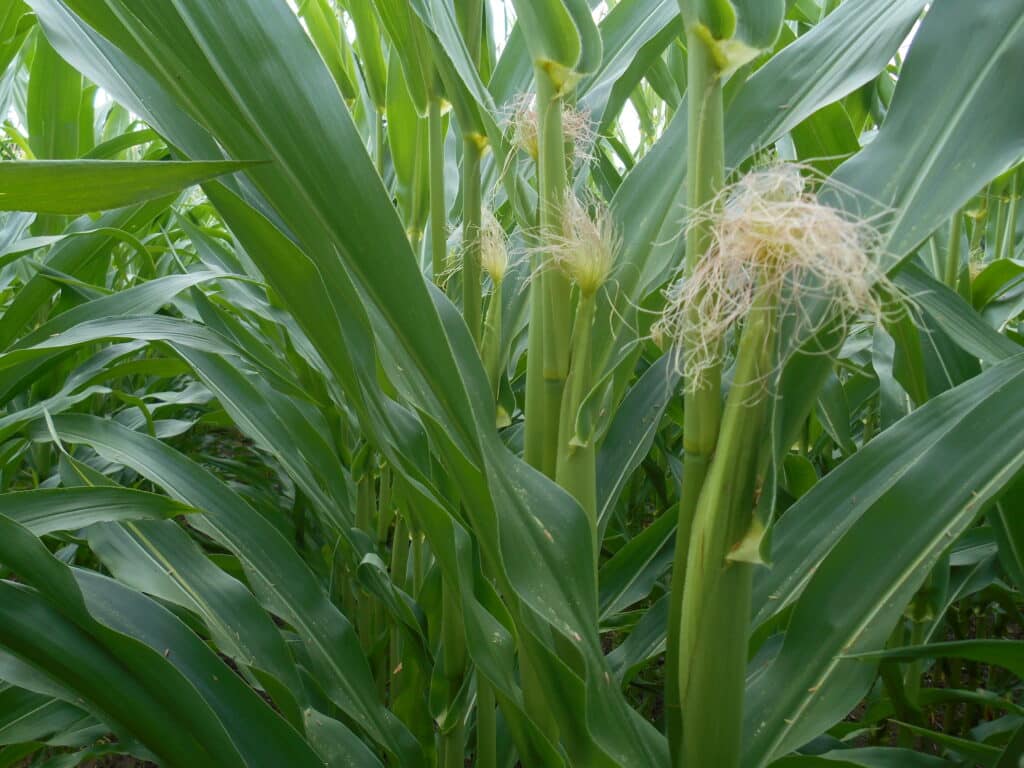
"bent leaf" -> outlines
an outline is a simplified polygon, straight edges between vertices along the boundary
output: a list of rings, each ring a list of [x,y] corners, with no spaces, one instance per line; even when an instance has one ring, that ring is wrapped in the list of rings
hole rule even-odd
[[[51,214],[78,214],[108,210],[162,197],[215,177],[239,171],[256,163],[233,161],[193,161],[141,162],[85,160],[0,161],[0,210],[33,212]]]

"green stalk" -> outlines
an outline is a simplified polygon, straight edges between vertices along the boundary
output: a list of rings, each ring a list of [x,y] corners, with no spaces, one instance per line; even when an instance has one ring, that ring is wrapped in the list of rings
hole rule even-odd
[[[592,330],[596,307],[596,293],[585,294],[581,292],[573,325],[571,365],[562,402],[559,424],[556,481],[577,499],[586,514],[592,533],[594,548],[594,568],[596,573],[600,545],[598,539],[596,483],[596,450],[591,440],[584,446],[572,444],[575,437],[576,417],[580,407],[589,390],[592,364]]]
[[[388,695],[388,682],[390,677],[389,656],[389,643],[377,641],[389,637],[389,627],[388,616],[383,604],[378,600],[374,600],[372,625],[375,644],[373,659],[374,672],[382,702],[387,703]],[[381,468],[376,509],[376,527],[375,548],[378,553],[386,552],[389,533],[394,522],[397,533],[396,510],[392,503],[392,481],[390,467],[386,465]]]
[[[465,134],[463,144],[463,164],[462,168],[463,196],[463,262],[462,271],[463,313],[465,321],[475,342],[479,347],[481,340],[481,315],[482,311],[480,233],[482,210],[481,171],[481,138],[472,134]]]
[[[1008,212],[1008,201],[1001,197],[996,202],[996,216],[994,224],[995,236],[995,240],[993,250],[993,260],[999,260],[1004,258],[1004,254],[1007,214]]]
[[[442,624],[441,629],[442,659],[442,673],[445,679],[448,691],[450,706],[455,707],[465,673],[467,653],[462,624],[463,619],[458,589],[446,578],[442,584]],[[464,718],[460,715],[458,723],[441,735],[441,754],[443,768],[464,768],[465,738]]]
[[[481,346],[482,359],[491,387],[493,398],[497,400],[500,385],[502,364],[501,351],[503,328],[503,313],[501,289],[502,281],[495,281],[494,288],[488,304]]]
[[[410,538],[404,515],[400,514],[397,517],[393,536],[390,573],[393,582],[398,589],[409,591],[406,578],[408,566]],[[391,629],[390,646],[389,677],[402,661],[401,638],[398,627],[393,625]],[[395,697],[392,689],[392,704]]]
[[[974,639],[980,641],[987,639],[989,635],[988,617],[981,606],[974,609]],[[968,701],[964,710],[964,717],[962,734],[965,738],[969,736],[971,728],[977,724],[980,711],[979,705],[973,701]],[[977,690],[981,685],[981,667],[978,661],[972,660],[967,662],[968,680],[966,690]],[[970,627],[969,622],[967,626],[968,632]]]
[[[544,452],[546,432],[544,420],[545,395],[544,362],[544,349],[545,343],[543,289],[541,285],[543,278],[541,257],[534,253],[531,257],[531,273],[535,276],[530,286],[530,304],[529,313],[525,405],[524,444],[524,460],[534,468],[544,471]]]
[[[379,109],[375,111],[375,166],[379,176],[383,179],[384,173],[384,159],[385,155],[384,148],[385,139],[384,118],[383,113]]]
[[[914,725],[921,723],[920,711],[908,695],[905,676],[901,674],[899,663],[894,661],[883,661],[879,666],[879,674],[885,691],[891,700],[896,717],[900,721]],[[885,645],[887,649],[909,645],[907,638],[908,633],[904,622],[900,622],[892,631]],[[912,742],[912,733],[904,728],[900,728],[896,737],[900,747],[910,747]]]
[[[960,659],[948,658],[946,662],[947,673],[946,678],[946,687],[955,690],[961,688],[961,667],[962,663]],[[955,733],[955,729],[956,705],[955,701],[948,701],[943,708],[943,724],[945,732],[951,734]]]
[[[445,200],[444,165],[444,139],[440,96],[434,94],[429,101],[428,121],[429,129],[429,180],[431,239],[431,255],[433,279],[438,282],[445,269],[447,242],[447,220]]]
[[[882,681],[884,689],[891,699],[896,719],[911,724],[916,724],[917,720],[905,690],[903,679],[900,674],[897,662],[883,661],[879,666],[879,676]],[[904,728],[899,728],[897,735],[897,746],[909,749],[912,745],[913,736],[911,732]]]
[[[392,580],[397,588],[410,592],[410,586],[408,582],[408,572],[410,548],[410,532],[404,514],[398,514],[393,535],[390,572]]]
[[[973,227],[970,234],[969,247],[970,250],[969,257],[973,257],[980,247],[981,241],[987,227],[988,213],[988,205],[987,201],[983,201],[983,205],[973,218]],[[988,193],[988,187],[985,192]]]
[[[570,282],[561,272],[550,268],[545,259],[538,257],[535,262],[530,294],[531,310],[528,361],[527,398],[525,444],[526,460],[549,476],[556,476],[558,433],[550,427],[559,423],[562,397],[569,366],[571,325]],[[567,189],[565,146],[562,122],[562,98],[548,71],[541,65],[536,70],[538,127],[538,201],[541,238],[559,237],[561,233],[561,208]]]
[[[530,712],[531,716],[538,728],[552,744],[558,744],[560,739],[559,724],[552,707],[547,681],[540,676],[530,655],[528,642],[522,633],[517,641],[520,682],[526,711]],[[516,626],[523,626],[524,621],[521,608],[515,601],[510,601],[509,608]],[[524,761],[524,765],[530,768],[534,768],[535,764]]]
[[[765,382],[771,367],[777,289],[769,284],[759,289],[741,335],[734,378],[724,410],[718,446],[709,467],[693,520],[683,599],[679,654],[679,687],[683,721],[681,758],[675,765],[738,768],[742,737],[742,712],[753,565],[743,562],[730,562],[727,557],[748,531],[752,521],[757,473],[767,407]]]
[[[494,691],[490,684],[478,672],[477,679],[477,714],[476,745],[474,765],[478,768],[497,768],[497,717],[495,696]]]
[[[927,642],[930,630],[933,626],[936,616],[941,614],[947,591],[950,566],[948,553],[933,566],[926,580],[919,589],[905,612],[905,616],[909,621],[909,639],[900,645],[920,646]],[[904,668],[903,685],[912,711],[911,716],[917,719],[908,720],[899,712],[900,719],[913,724],[923,723],[922,710],[920,698],[923,668],[923,659],[914,659],[907,663]]]
[[[927,241],[932,262],[933,271],[937,278],[945,280],[947,266],[947,262],[939,252],[937,239],[934,235]]]
[[[963,217],[962,211],[957,211],[951,220],[948,249],[945,272],[944,276],[946,285],[952,290],[956,290],[960,270],[962,229]]]
[[[423,587],[424,571],[424,553],[423,551],[425,543],[423,534],[416,528],[411,527],[413,572],[412,577],[412,591],[410,594],[415,598],[419,595]]]
[[[398,513],[392,503],[393,487],[391,469],[386,464],[380,471],[380,488],[377,503],[377,520],[376,543],[379,551],[385,551],[387,544],[388,534]]]
[[[1018,169],[1010,183],[1010,195],[1008,212],[1004,236],[1004,250],[1009,250],[1005,257],[1013,259],[1015,255],[1016,232],[1019,215],[1020,200],[1024,183],[1024,169]]]
[[[921,707],[919,702],[921,689],[922,659],[914,659],[908,663],[905,673],[905,688],[908,699],[917,710]],[[915,617],[911,622],[909,646],[917,646],[925,643],[928,626],[926,620],[919,620]]]
[[[980,247],[981,237],[984,230],[984,218],[987,214],[983,211],[979,218],[974,221],[969,240],[969,246],[970,256],[973,257],[978,251]]]
[[[418,264],[422,266],[422,253],[424,230],[425,223],[421,214],[424,210],[423,201],[423,177],[425,172],[429,175],[429,118],[425,127],[422,119],[418,120],[416,146],[416,157],[414,165],[412,188],[412,198],[410,204],[410,217],[407,223],[410,242]],[[428,152],[427,163],[422,163],[422,152]],[[429,188],[426,192],[429,198]]]
[[[665,702],[665,723],[673,764],[678,764],[682,735],[681,696],[677,687],[680,669],[680,636],[684,588],[692,522],[711,458],[716,446],[721,416],[720,370],[716,368],[707,373],[704,386],[684,395],[684,470],[673,563],[666,659]],[[688,28],[688,156],[687,197],[690,210],[704,209],[714,198],[724,182],[724,124],[721,73],[704,38]],[[711,223],[706,221],[688,229],[686,243],[687,270],[691,271],[707,251],[711,241]],[[690,328],[699,328],[700,318],[691,315],[686,322]]]
[[[457,18],[462,36],[465,42],[467,51],[474,65],[479,69],[480,65],[480,55],[483,32],[483,0],[461,0],[455,4]]]
[[[497,400],[501,370],[502,310],[501,281],[494,278],[494,289],[488,306],[482,340],[479,336],[481,294],[480,289],[480,229],[482,204],[480,190],[480,155],[478,142],[467,139],[465,144],[464,173],[471,153],[475,153],[475,204],[471,207],[475,218],[475,258],[474,262],[475,278],[471,280],[467,265],[471,259],[468,247],[463,267],[464,315],[481,348],[481,354],[491,387],[493,398]],[[475,764],[480,768],[497,768],[497,716],[494,690],[481,674],[477,671],[477,714]],[[467,28],[464,33],[470,54],[475,63],[479,66],[483,4],[478,0],[474,0],[465,6],[467,17]],[[470,185],[464,181],[464,206],[469,205],[466,201]],[[464,231],[471,216],[467,207],[464,216]],[[470,323],[471,312],[475,312],[476,323]],[[472,285],[474,289],[471,296],[467,285]],[[474,303],[474,310],[469,308]]]
[[[306,519],[306,501],[305,494],[296,488],[295,498],[292,512],[295,531],[295,544],[301,550],[305,545]]]
[[[358,481],[356,505],[356,526],[370,537],[374,537],[376,533],[374,520],[375,506],[373,483],[373,479],[369,472],[365,472],[362,478]],[[357,606],[357,625],[359,637],[364,652],[368,657],[374,645],[374,620],[373,599],[367,594],[359,592]]]
[[[986,202],[980,210],[971,217],[971,228],[968,249],[968,267],[973,259],[981,250],[981,241],[987,227],[988,210]],[[957,282],[957,290],[965,301],[972,302],[971,296],[973,291],[972,285],[973,279],[969,269],[966,278]]]

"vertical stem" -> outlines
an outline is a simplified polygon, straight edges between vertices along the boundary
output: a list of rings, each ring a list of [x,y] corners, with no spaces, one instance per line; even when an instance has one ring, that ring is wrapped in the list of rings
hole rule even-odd
[[[905,673],[905,687],[907,698],[915,708],[920,709],[919,703],[921,687],[922,659],[914,659],[908,663]],[[926,640],[927,623],[923,620],[919,621],[915,618],[911,623],[909,646],[915,646],[922,645]]]
[[[386,550],[388,534],[395,519],[397,512],[392,503],[393,493],[391,468],[386,465],[381,468],[380,476],[376,527],[377,525],[376,540],[378,550],[382,552]]]
[[[500,385],[503,361],[501,356],[503,327],[503,312],[501,288],[502,282],[496,281],[488,304],[481,348],[481,352],[484,365],[491,387],[493,397],[497,400]]]
[[[982,238],[986,230],[988,217],[988,187],[985,196],[983,199],[983,207],[973,218],[973,226],[971,230],[969,244],[970,251],[969,258],[973,257],[980,247]]]
[[[390,676],[388,645],[376,640],[389,637],[389,628],[388,616],[383,604],[378,600],[373,600],[373,633],[375,638],[374,665],[374,672],[382,702],[387,703],[388,695],[388,683]],[[375,546],[378,553],[383,553],[387,551],[388,536],[396,517],[396,511],[392,503],[392,481],[390,467],[386,465],[381,468],[377,497]]]
[[[766,417],[766,379],[771,368],[776,298],[772,285],[759,289],[741,335],[734,377],[723,415],[720,438],[695,510],[688,555],[679,644],[679,687],[683,721],[681,757],[675,765],[738,768],[742,738],[742,709],[747,653],[752,564],[728,561],[728,556],[751,526],[759,459]]]
[[[946,276],[947,264],[946,258],[939,252],[937,238],[934,234],[928,241],[928,247],[932,262],[933,271],[936,277],[944,281]]]
[[[562,395],[569,366],[569,348],[571,328],[570,283],[562,273],[552,268],[541,258],[535,269],[535,278],[531,284],[530,352],[534,351],[534,342],[540,336],[539,355],[528,356],[528,367],[533,364],[534,370],[527,375],[527,404],[525,446],[527,461],[554,478],[556,470],[558,439],[557,430],[551,427],[559,423]],[[538,170],[540,235],[542,239],[559,236],[561,232],[561,208],[567,187],[561,96],[547,69],[539,65],[536,69],[538,128]],[[540,359],[541,374],[535,370]]]
[[[519,662],[520,679],[526,711],[533,713],[534,722],[544,735],[554,744],[559,743],[559,726],[549,702],[549,693],[545,680],[541,678],[527,650],[526,642],[520,637],[518,658]],[[520,620],[518,610],[514,616],[518,624]]]
[[[442,650],[442,673],[446,681],[451,708],[456,707],[459,692],[464,678],[467,651],[462,626],[462,612],[457,589],[448,579],[444,579],[442,585],[442,615],[441,638]],[[464,716],[460,714],[458,723],[442,734],[441,752],[444,768],[464,768],[465,738]]]
[[[1004,237],[1004,251],[1007,258],[1014,258],[1015,254],[1017,224],[1019,216],[1020,201],[1024,182],[1024,169],[1017,169],[1009,186],[1010,192],[1009,206]]]
[[[391,556],[391,566],[390,571],[392,580],[398,589],[409,591],[407,583],[407,577],[410,541],[408,528],[403,514],[397,516],[393,537]],[[401,644],[401,637],[397,626],[393,625],[391,630],[390,649],[389,676],[394,674],[394,670],[398,669],[402,657]],[[392,701],[394,698],[394,691],[392,691]]]
[[[364,472],[363,477],[358,481],[356,505],[356,527],[371,537],[375,537],[374,513],[375,509],[373,483],[373,479],[369,472]],[[369,655],[374,645],[373,620],[373,599],[366,593],[358,592],[357,613],[357,625],[360,642],[365,654]]]
[[[295,529],[295,542],[297,547],[301,549],[305,546],[306,512],[306,501],[305,494],[296,487],[295,498],[293,508],[293,518]]]
[[[981,242],[985,232],[988,216],[987,190],[981,210],[971,217],[971,228],[969,237],[968,252],[967,256],[968,266],[981,249]],[[958,282],[957,287],[962,297],[967,301],[971,301],[972,281],[968,272],[968,279]]]
[[[423,585],[424,571],[424,555],[423,551],[424,543],[424,538],[421,532],[415,528],[411,528],[410,532],[412,537],[412,559],[413,563],[412,584],[411,583],[412,590],[410,594],[415,598],[420,594]]]
[[[596,452],[591,441],[586,445],[574,445],[576,415],[590,386],[592,329],[596,307],[596,293],[580,295],[573,329],[571,365],[562,402],[559,424],[558,449],[556,476],[557,482],[577,499],[586,514],[593,538],[595,577],[600,547],[598,537],[596,484]]]
[[[898,662],[884,661],[879,666],[879,675],[882,681],[884,689],[891,699],[896,718],[903,722],[915,724],[918,720],[907,697],[904,685],[904,681],[900,674]],[[900,728],[897,733],[897,745],[903,748],[908,748],[912,746],[912,733],[904,728]],[[897,647],[906,643],[890,640],[890,646]],[[898,634],[902,635],[902,627],[898,627]]]
[[[463,259],[463,311],[465,320],[473,338],[479,348],[481,341],[481,302],[480,231],[482,202],[481,193],[481,160],[483,137],[464,131],[463,172],[463,234],[465,245]],[[456,14],[469,56],[475,67],[479,69],[483,30],[483,0],[463,0],[456,4]]]
[[[896,717],[900,721],[914,725],[921,722],[920,711],[908,696],[905,676],[901,675],[899,662],[883,660],[879,667],[879,674],[886,692],[891,700]],[[893,630],[886,643],[886,648],[896,648],[908,645],[906,623],[901,620]],[[897,745],[906,748],[912,747],[913,734],[905,728],[900,727],[897,733]]]
[[[957,211],[951,220],[948,249],[944,279],[947,286],[952,290],[956,290],[960,268],[962,231],[963,216],[962,211]]]
[[[471,134],[465,134],[463,144],[463,165],[462,169],[463,195],[463,261],[462,272],[463,312],[465,321],[475,342],[479,347],[481,340],[481,308],[482,304],[481,287],[480,231],[482,210],[481,175],[481,148],[479,137]]]
[[[407,592],[412,592],[408,583],[408,572],[410,545],[409,529],[404,514],[398,514],[392,541],[391,564],[391,577],[396,587]]]
[[[413,173],[412,188],[412,198],[410,204],[409,234],[410,242],[418,264],[422,269],[423,263],[423,240],[425,223],[424,218],[424,174],[427,174],[429,183],[429,116],[425,121],[421,118],[417,120],[416,139],[416,154]],[[427,161],[423,161],[424,153],[426,153]],[[425,191],[429,199],[429,188]]]
[[[544,471],[544,452],[546,431],[544,420],[545,393],[544,364],[544,348],[546,344],[544,329],[543,274],[541,257],[536,253],[531,256],[531,273],[534,277],[530,285],[530,301],[529,314],[525,403],[524,446],[524,460],[534,468]]]
[[[1008,201],[1000,197],[996,202],[996,216],[994,224],[994,228],[995,240],[993,250],[993,260],[1001,260],[1004,256],[1005,239],[1006,229],[1006,224],[1008,209]]]
[[[1010,678],[1014,675],[1006,669],[998,667],[990,667],[989,672],[989,679],[986,687],[990,690],[1002,691],[1010,682]],[[999,638],[1006,637],[1007,628],[1007,624],[1013,621],[1006,614],[997,612],[993,616],[993,629],[992,636]]]
[[[456,10],[456,15],[460,25],[460,30],[465,41],[467,50],[471,59],[476,67],[480,68],[480,56],[483,32],[483,0],[461,0],[455,4]]]
[[[979,707],[976,702],[970,701],[965,706],[962,734],[965,738],[970,735],[970,730],[976,725],[979,712]],[[973,610],[975,624],[974,640],[984,640],[987,636],[987,624],[984,611],[985,607],[983,602],[979,607]],[[966,663],[968,676],[967,690],[976,690],[981,684],[980,675],[981,669],[978,661],[970,660]],[[970,625],[968,621],[965,634],[970,631]]]
[[[666,728],[673,764],[679,761],[682,733],[681,699],[678,684],[681,659],[680,636],[684,588],[692,522],[711,458],[715,450],[721,416],[720,370],[716,368],[707,373],[704,387],[689,391],[684,398],[684,469],[671,584],[665,684]],[[703,209],[712,201],[724,182],[724,123],[721,75],[705,40],[688,28],[688,152],[687,197],[689,210]],[[708,249],[711,237],[709,221],[688,228],[686,242],[687,270],[692,270]],[[700,318],[691,316],[686,324],[696,328]]]
[[[428,115],[429,131],[429,160],[430,172],[429,181],[431,236],[431,257],[434,282],[438,282],[445,268],[447,241],[447,218],[445,198],[444,165],[444,141],[440,97],[436,94],[430,98]]]
[[[946,663],[947,670],[946,685],[948,689],[955,690],[960,688],[962,663],[960,659],[952,658],[947,658]],[[945,732],[951,734],[955,733],[955,728],[956,704],[953,699],[945,704],[943,711],[943,727]],[[955,627],[955,619],[953,623]]]
[[[384,152],[385,137],[383,113],[379,109],[375,111],[375,164],[378,175],[383,179],[384,173],[384,164],[385,150]]]
[[[497,768],[497,716],[494,690],[489,683],[478,672],[477,681],[477,725],[475,759],[475,768]]]

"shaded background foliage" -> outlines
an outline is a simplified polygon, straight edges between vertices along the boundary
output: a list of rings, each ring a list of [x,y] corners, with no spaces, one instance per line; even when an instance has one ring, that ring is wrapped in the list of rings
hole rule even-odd
[[[621,0],[596,18],[583,0],[514,3],[520,17],[498,49],[493,8],[440,0],[256,1],[0,0],[0,100],[6,117],[0,182],[0,399],[0,764],[71,765],[120,753],[166,765],[665,765],[663,666],[683,463],[683,406],[679,376],[648,330],[683,259],[687,185],[687,49],[675,0]],[[893,281],[912,298],[911,314],[853,325],[844,339],[782,339],[792,349],[771,402],[770,473],[762,493],[765,565],[755,568],[744,710],[743,766],[1017,765],[1023,749],[1021,591],[1024,587],[1022,180],[1024,97],[1010,73],[1024,71],[1024,4],[1019,0],[798,0],[782,3],[708,1],[683,7],[730,6],[744,50],[724,85],[724,159],[733,174],[770,159],[800,161],[825,176],[826,201],[879,222]],[[570,185],[608,204],[621,242],[612,276],[597,296],[587,388],[572,421],[573,436],[595,451],[594,520],[567,491],[524,460],[532,265],[542,183],[510,120],[518,96],[546,88],[535,63],[543,62],[596,133],[585,152],[569,153]],[[472,271],[473,199],[486,201],[511,239],[512,265],[500,286]],[[495,381],[478,352],[483,314],[501,308]],[[785,17],[777,37],[762,34],[773,8]],[[825,340],[838,355],[805,354]],[[636,115],[638,132],[623,132],[625,114]],[[451,271],[443,291],[430,278]]]

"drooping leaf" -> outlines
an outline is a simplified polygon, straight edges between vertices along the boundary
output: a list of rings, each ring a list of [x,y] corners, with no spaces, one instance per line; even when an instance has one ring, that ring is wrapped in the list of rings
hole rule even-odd
[[[248,162],[220,161],[203,162],[199,161],[137,162],[85,160],[71,161],[40,161],[0,161],[0,210],[63,214],[78,214],[119,208],[143,201],[156,199],[217,176],[236,172],[252,165]]]
[[[930,401],[877,438],[823,479],[781,518],[774,539],[776,561],[755,584],[755,622],[762,621],[796,599],[780,653],[747,689],[744,765],[757,767],[802,745],[850,711],[875,676],[871,665],[840,658],[845,654],[877,649],[884,643],[905,606],[943,552],[1024,467],[1024,450],[1003,431],[1017,398],[1024,396],[1024,360],[1019,356],[989,369],[982,375]],[[952,477],[941,470],[953,450],[972,473]],[[835,517],[816,515],[812,523],[808,511],[835,510]],[[825,524],[819,535],[810,531],[819,521]]]
[[[888,251],[897,260],[910,252],[970,199],[978,188],[1016,162],[1024,152],[1024,134],[1016,128],[1024,118],[1024,95],[1014,90],[1006,91],[1000,73],[1024,68],[1024,5],[1018,0],[995,0],[982,6],[967,6],[954,0],[934,1],[912,43],[885,120],[876,139],[835,173],[835,182],[854,191],[852,198],[839,194],[847,208],[866,215],[881,215],[888,238]],[[952,39],[966,33],[978,43],[952,66],[946,55]],[[967,157],[960,148],[972,149]]]

